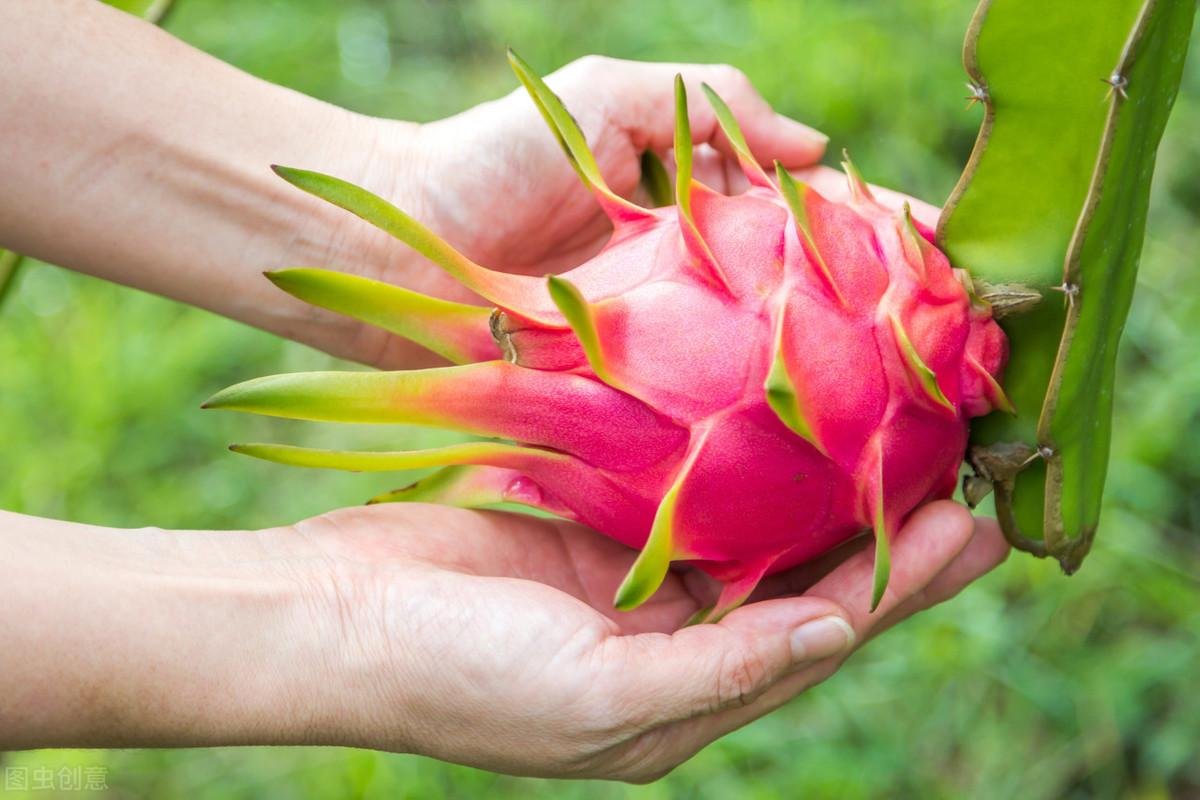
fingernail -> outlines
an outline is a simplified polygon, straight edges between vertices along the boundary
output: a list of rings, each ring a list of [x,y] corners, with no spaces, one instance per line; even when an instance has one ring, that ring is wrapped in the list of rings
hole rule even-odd
[[[793,661],[797,663],[821,660],[838,654],[848,649],[855,639],[854,631],[845,619],[835,616],[828,616],[805,623],[793,631],[790,638]]]
[[[829,137],[822,132],[792,118],[782,114],[776,116],[794,129],[798,136],[802,136],[817,144],[824,145],[829,142]]]

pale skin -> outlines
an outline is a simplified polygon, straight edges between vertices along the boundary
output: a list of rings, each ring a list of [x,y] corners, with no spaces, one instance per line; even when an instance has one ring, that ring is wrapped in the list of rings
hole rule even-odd
[[[716,589],[695,571],[672,572],[660,592],[634,613],[615,612],[610,599],[635,553],[578,525],[501,513],[409,505],[346,509],[277,529],[227,532],[116,530],[0,512],[0,549],[7,567],[0,598],[0,748],[268,744],[339,744],[415,753],[515,774],[647,781],[662,775],[715,739],[773,710],[837,670],[847,657],[880,631],[952,595],[1002,561],[1008,551],[993,521],[976,519],[951,502],[922,508],[894,538],[891,583],[878,611],[868,614],[872,551],[858,542],[824,562],[767,580],[750,603],[713,625],[678,628]],[[244,75],[149,26],[86,0],[25,0],[0,4],[0,246],[190,303],[364,363],[391,369],[435,364],[438,359],[408,343],[292,300],[261,277],[263,269],[306,264],[339,268],[447,297],[472,298],[401,244],[281,182],[266,167],[278,162],[328,172],[390,197],[481,264],[538,275],[575,265],[604,244],[605,220],[520,92],[425,126],[359,116]],[[756,157],[768,166],[776,158],[834,195],[840,185],[818,167],[825,137],[772,111],[743,76],[729,67],[630,63],[588,57],[553,74],[548,82],[576,113],[612,188],[634,196],[641,150],[667,150],[672,132],[671,77],[680,71],[692,89],[708,81],[733,107]],[[725,192],[743,185],[706,105],[692,103],[699,178]]]

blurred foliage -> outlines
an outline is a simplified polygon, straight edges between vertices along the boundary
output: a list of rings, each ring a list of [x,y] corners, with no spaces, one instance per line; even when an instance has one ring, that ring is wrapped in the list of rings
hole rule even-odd
[[[1122,353],[1108,500],[1096,549],[1079,574],[1066,580],[1054,564],[1019,555],[954,601],[888,634],[861,654],[838,676],[772,716],[729,736],[657,784],[643,787],[514,779],[412,757],[328,748],[10,753],[13,765],[104,764],[112,796],[136,798],[514,797],[955,798],[1162,798],[1200,795],[1200,695],[1194,690],[1200,650],[1200,365],[1200,224],[1200,46],[1197,42],[1161,153],[1140,283]],[[975,0],[749,0],[461,0],[259,0],[180,0],[165,26],[183,39],[258,76],[363,112],[427,121],[515,89],[502,54],[509,43],[543,72],[590,52],[647,60],[726,61],[742,67],[777,108],[828,131],[835,149],[848,145],[868,178],[936,201],[946,197],[973,143],[980,109],[967,111],[959,45]],[[302,444],[335,440],[317,427],[198,413],[196,405],[213,390],[240,379],[280,371],[327,368],[333,359],[211,315],[41,264],[32,264],[0,315],[0,430],[4,431],[0,507],[104,525],[243,528],[280,523],[361,499],[401,481],[277,468],[226,454],[226,442],[272,436]],[[365,444],[376,432],[336,430],[337,442]]]

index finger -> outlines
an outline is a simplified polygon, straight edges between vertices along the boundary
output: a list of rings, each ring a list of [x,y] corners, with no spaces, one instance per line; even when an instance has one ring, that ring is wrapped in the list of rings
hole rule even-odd
[[[582,101],[595,103],[595,89],[602,86],[610,94],[609,113],[611,121],[626,131],[637,150],[665,151],[674,145],[674,77],[681,74],[690,99],[689,116],[693,144],[708,143],[730,158],[736,155],[731,144],[721,131],[714,111],[702,97],[701,84],[708,84],[725,102],[738,122],[751,152],[762,166],[770,166],[776,159],[789,168],[799,168],[818,163],[823,156],[828,137],[808,126],[774,111],[742,71],[725,64],[648,63],[589,56],[566,68],[580,73],[578,82],[548,78],[548,82],[566,95],[587,90],[591,97],[580,97]]]

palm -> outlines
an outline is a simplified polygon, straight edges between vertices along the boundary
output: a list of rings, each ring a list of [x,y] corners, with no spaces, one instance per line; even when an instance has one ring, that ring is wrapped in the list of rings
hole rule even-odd
[[[351,564],[356,593],[388,590],[393,584],[411,586],[414,571],[424,578],[431,578],[430,567],[438,574],[428,584],[458,603],[479,603],[478,612],[509,620],[538,619],[549,607],[575,621],[622,633],[675,630],[700,608],[709,588],[702,576],[672,572],[659,591],[636,611],[623,614],[612,609],[612,595],[637,555],[627,547],[573,523],[500,512],[484,512],[415,505],[385,505],[341,510],[322,519],[329,524],[318,532],[325,545],[333,544],[339,565]],[[496,579],[506,579],[503,593],[496,593]]]
[[[491,618],[490,633],[540,619],[566,637],[586,626],[600,635],[674,631],[715,599],[720,587],[697,570],[671,571],[659,590],[639,608],[628,613],[614,610],[611,598],[637,555],[629,548],[575,523],[504,512],[468,510],[418,504],[397,504],[343,509],[305,523],[319,539],[322,551],[332,551],[337,569],[352,585],[353,594],[386,598],[398,592],[410,595],[415,581],[427,585],[429,606],[473,607],[472,617]],[[864,611],[872,566],[869,552],[852,559],[868,542],[861,536],[810,564],[765,579],[749,600],[805,593],[817,583],[820,595],[839,596],[855,611]],[[954,520],[953,503],[940,503],[923,510],[919,534],[902,530],[897,539],[915,553],[939,549],[939,527]],[[954,591],[974,575],[979,563],[969,561],[938,578]],[[1005,550],[993,520],[980,520],[988,559]],[[883,630],[914,609],[902,609],[884,616],[863,615],[863,626]],[[559,636],[550,634],[542,643],[548,645]],[[897,585],[899,595],[909,590]],[[897,574],[898,584],[907,576]]]
[[[671,574],[656,595],[633,613],[612,612],[611,595],[635,557],[630,549],[574,524],[505,513],[402,504],[345,509],[295,526],[302,539],[328,560],[311,607],[331,610],[349,650],[340,653],[358,692],[369,685],[372,715],[403,708],[406,727],[386,726],[361,741],[510,772],[572,775],[655,774],[655,763],[676,764],[712,740],[769,711],[830,674],[848,653],[835,649],[794,664],[789,636],[798,623],[835,614],[853,627],[860,642],[918,610],[946,598],[1000,560],[1007,548],[993,525],[971,536],[972,522],[963,509],[945,501],[922,508],[897,536],[893,552],[893,581],[877,614],[867,614],[872,553],[852,555],[800,599],[760,603],[734,612],[719,624],[676,629],[710,599],[713,588],[694,571]],[[762,594],[793,593],[810,588],[812,571],[769,578]]]

